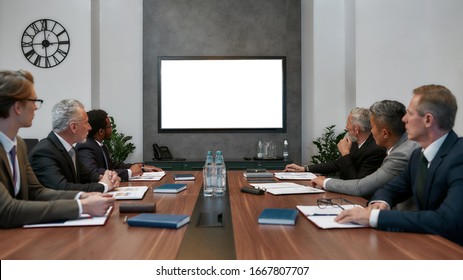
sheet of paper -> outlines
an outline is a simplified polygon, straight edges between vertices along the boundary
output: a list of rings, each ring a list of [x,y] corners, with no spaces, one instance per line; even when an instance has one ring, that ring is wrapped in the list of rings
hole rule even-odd
[[[319,189],[309,186],[305,186],[303,185],[290,182],[283,183],[279,182],[281,183],[255,183],[249,184],[252,186],[261,189],[263,189],[270,193],[274,195],[295,194],[301,194],[322,193],[326,191]]]
[[[129,178],[129,181],[160,181],[166,174],[165,170],[160,172],[145,172],[141,175],[140,176],[136,176]]]
[[[148,189],[148,186],[135,186],[133,187],[119,187],[108,193],[118,200],[138,199],[142,199],[144,195]]]
[[[80,226],[95,226],[104,225],[105,223],[112,211],[113,207],[111,206],[108,210],[104,216],[98,217],[93,217],[87,214],[83,214],[81,218],[73,220],[68,220],[63,222],[49,223],[35,224],[25,225],[22,227],[26,228],[30,228],[53,227],[57,227]]]
[[[334,221],[336,215],[343,211],[342,209],[338,207],[328,206],[322,209],[317,206],[308,206],[298,205],[297,209],[312,222],[322,229],[341,228],[361,228],[367,226],[351,223],[342,224]],[[362,207],[359,205],[341,205],[345,210],[350,209],[354,207]]]
[[[310,172],[276,172],[278,173],[274,173],[275,177],[279,179],[288,180],[310,180],[317,177],[316,175]]]

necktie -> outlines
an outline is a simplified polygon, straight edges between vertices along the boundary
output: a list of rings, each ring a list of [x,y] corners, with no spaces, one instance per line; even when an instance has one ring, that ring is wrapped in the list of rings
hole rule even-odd
[[[76,176],[76,153],[74,147],[72,147],[68,152],[73,162],[74,169],[74,173]]]
[[[426,177],[428,169],[428,162],[422,151],[419,161],[418,170],[416,176],[417,176],[416,181],[416,190],[418,199],[422,207],[425,203],[425,191]]]
[[[17,178],[18,176],[16,168],[16,146],[14,145],[10,151],[9,153],[12,166],[13,180],[13,185],[15,194],[16,196],[19,190],[16,186],[17,184]]]
[[[101,146],[104,159],[105,163],[105,169],[107,169],[108,171],[109,167],[109,164],[108,159],[109,153],[106,147],[104,146],[105,145]]]

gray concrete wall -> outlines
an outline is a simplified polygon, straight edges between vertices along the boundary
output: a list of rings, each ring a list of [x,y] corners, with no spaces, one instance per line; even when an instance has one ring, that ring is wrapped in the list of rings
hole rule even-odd
[[[286,0],[145,0],[143,4],[143,111],[144,145],[143,149],[144,161],[153,158],[152,143],[169,146],[174,157],[192,159],[205,158],[207,150],[223,150],[225,160],[256,156],[257,139],[274,142],[277,146],[278,155],[281,155],[283,139],[288,138],[290,145],[290,156],[293,161],[300,162],[301,158],[301,12],[301,1]],[[157,74],[157,56],[287,56],[287,133],[158,133]],[[241,112],[237,107],[237,114],[248,114],[250,118],[255,117],[252,112]]]

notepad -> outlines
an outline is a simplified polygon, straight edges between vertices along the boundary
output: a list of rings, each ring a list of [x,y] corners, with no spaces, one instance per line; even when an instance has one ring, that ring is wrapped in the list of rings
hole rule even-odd
[[[163,214],[143,213],[128,219],[127,220],[128,225],[133,226],[143,227],[164,228],[171,228],[176,229],[181,227],[186,224],[190,221],[190,216],[186,215],[167,214]]]
[[[261,224],[268,224],[289,225],[295,225],[298,213],[299,212],[295,209],[281,208],[265,208],[261,213],[258,218],[258,223]]]
[[[153,192],[158,193],[178,193],[186,189],[187,188],[187,184],[164,184],[154,189]]]

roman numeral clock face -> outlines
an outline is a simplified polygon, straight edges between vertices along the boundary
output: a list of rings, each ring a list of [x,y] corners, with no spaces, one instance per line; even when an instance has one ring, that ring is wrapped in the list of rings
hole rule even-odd
[[[23,54],[29,62],[40,68],[49,68],[54,67],[61,63],[65,59],[69,52],[70,46],[70,38],[65,28],[59,22],[49,19],[40,19],[30,24],[25,30],[22,37],[21,43]]]

